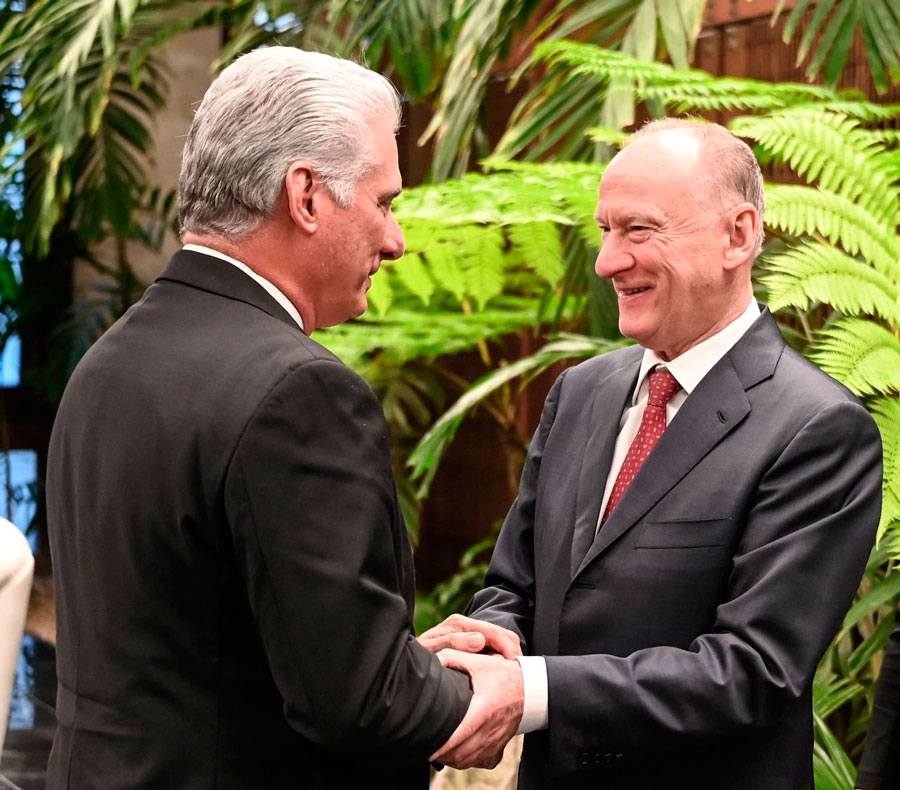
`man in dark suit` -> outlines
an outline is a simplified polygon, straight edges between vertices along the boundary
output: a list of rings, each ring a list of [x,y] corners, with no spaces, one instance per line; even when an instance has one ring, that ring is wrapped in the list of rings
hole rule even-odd
[[[864,753],[859,768],[856,785],[859,790],[894,790],[900,786],[900,624],[891,634],[888,640],[872,706],[871,725],[866,737]]]
[[[363,313],[370,280],[383,260],[402,256],[405,241],[390,208],[401,187],[394,136],[400,119],[398,95],[384,78],[351,62],[277,46],[242,57],[212,84],[196,114],[184,150],[179,193],[181,228],[186,244],[142,298],[85,356],[71,378],[54,425],[48,468],[48,508],[58,616],[58,727],[49,766],[48,788],[151,789],[423,788],[429,779],[426,758],[450,736],[467,710],[472,692],[463,674],[442,668],[432,651],[460,639],[445,628],[417,641],[412,632],[413,583],[411,552],[397,501],[383,411],[365,382],[309,337],[310,332]],[[498,628],[457,626],[465,650],[490,646],[512,656],[519,642]]]
[[[601,179],[596,217],[604,238],[595,271],[613,283],[618,294],[620,330],[641,344],[598,357],[564,372],[552,387],[526,461],[519,492],[502,530],[486,580],[470,614],[513,630],[522,640],[525,683],[523,719],[482,715],[435,756],[455,766],[484,763],[516,728],[527,733],[520,773],[520,790],[586,788],[641,790],[675,786],[703,790],[812,790],[811,688],[814,671],[859,582],[880,515],[881,444],[874,422],[851,394],[786,345],[770,313],[753,299],[750,272],[762,241],[763,194],[760,170],[749,148],[720,126],[673,120],[649,124],[613,159]],[[462,668],[503,660],[446,652],[444,663]]]

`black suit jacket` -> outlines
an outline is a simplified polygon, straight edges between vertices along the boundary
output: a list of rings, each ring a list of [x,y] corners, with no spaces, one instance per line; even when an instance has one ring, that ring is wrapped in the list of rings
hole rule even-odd
[[[811,681],[817,664],[853,596],[871,546],[880,511],[881,445],[875,423],[849,392],[787,347],[767,310],[688,397],[596,539],[594,533],[620,419],[636,381],[643,349],[632,347],[595,358],[562,373],[551,391],[528,455],[518,495],[500,535],[484,588],[473,601],[473,614],[519,632],[529,653],[547,657],[550,729],[527,735],[519,788],[551,788],[765,790],[812,788]]]
[[[48,788],[179,788],[417,788],[427,786],[427,756],[453,732],[469,702],[465,677],[444,669],[412,636],[413,576],[410,548],[397,501],[383,413],[370,387],[326,350],[311,340],[258,284],[226,262],[184,250],[177,254],[144,298],[94,345],[71,377],[54,426],[48,468],[48,508],[58,616],[58,728],[49,767]]]
[[[871,724],[865,743],[865,749],[855,785],[863,790],[896,790],[900,785],[900,624],[889,637],[873,703]]]

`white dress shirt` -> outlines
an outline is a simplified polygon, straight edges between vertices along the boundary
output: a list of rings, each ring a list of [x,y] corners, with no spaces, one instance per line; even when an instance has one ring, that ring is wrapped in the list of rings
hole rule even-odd
[[[301,330],[305,330],[302,318],[298,310],[288,298],[272,283],[252,270],[245,264],[217,250],[199,244],[185,244],[183,250],[193,251],[218,258],[231,264],[254,280],[266,290],[285,310],[299,326]]]
[[[648,373],[658,366],[666,367],[682,387],[669,401],[666,408],[668,425],[690,394],[716,364],[741,338],[761,314],[756,302],[752,300],[740,316],[717,333],[695,345],[679,356],[666,363],[653,350],[645,349],[630,406],[622,414],[612,460],[599,513],[601,519],[628,450],[637,433],[649,395]],[[541,655],[518,658],[523,673],[524,693],[524,709],[518,732],[523,733],[546,728],[549,724],[548,701],[548,686],[545,660]]]

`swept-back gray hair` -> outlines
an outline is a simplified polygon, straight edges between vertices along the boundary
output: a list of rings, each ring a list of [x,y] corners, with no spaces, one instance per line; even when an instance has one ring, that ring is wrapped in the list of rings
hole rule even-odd
[[[763,246],[765,233],[763,226],[765,204],[762,174],[757,160],[749,146],[721,125],[688,119],[666,118],[648,122],[624,141],[623,147],[639,139],[668,130],[677,130],[685,132],[699,141],[709,166],[705,172],[697,175],[698,184],[706,184],[711,199],[720,207],[726,208],[728,199],[735,197],[752,204],[757,210],[760,222],[755,254],[759,254]]]
[[[396,90],[385,77],[350,61],[288,47],[269,47],[246,54],[224,69],[207,91],[195,115],[184,147],[178,189],[180,230],[235,238],[256,230],[274,212],[290,163],[300,160],[308,160],[340,206],[350,206],[357,181],[378,165],[370,140],[372,120],[383,117],[391,122],[395,133],[400,124],[400,101]]]

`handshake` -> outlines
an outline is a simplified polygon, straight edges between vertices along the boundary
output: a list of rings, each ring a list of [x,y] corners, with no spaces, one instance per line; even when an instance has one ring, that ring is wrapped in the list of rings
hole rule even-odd
[[[448,740],[429,760],[458,768],[494,768],[500,761],[506,744],[515,735],[523,714],[524,689],[521,666],[515,658],[522,655],[519,638],[515,633],[496,625],[459,615],[453,615],[417,638],[421,645],[437,654],[442,666],[464,672],[469,676],[473,696],[465,717]]]

